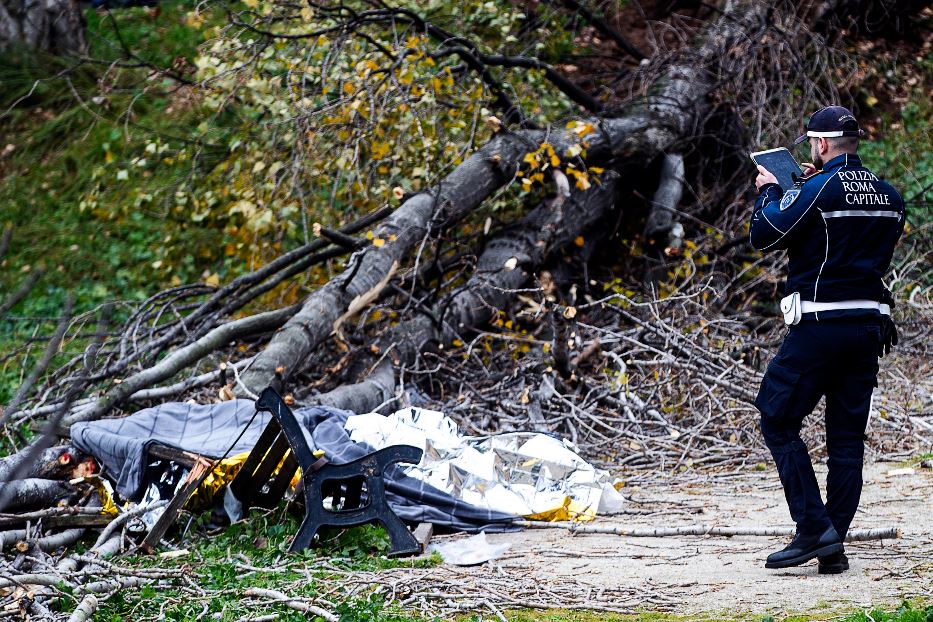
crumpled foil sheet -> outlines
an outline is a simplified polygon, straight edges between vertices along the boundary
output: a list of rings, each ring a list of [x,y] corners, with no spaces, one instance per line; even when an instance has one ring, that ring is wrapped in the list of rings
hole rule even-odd
[[[546,434],[531,432],[516,432],[484,437],[463,436],[453,421],[441,412],[413,407],[397,411],[388,417],[373,413],[349,417],[345,427],[353,441],[366,443],[377,449],[393,445],[405,444],[417,447],[425,452],[418,466],[399,465],[408,474],[470,504],[532,519],[550,521],[590,521],[598,514],[619,512],[624,500],[612,484],[609,473],[588,463],[575,452],[571,443]]]

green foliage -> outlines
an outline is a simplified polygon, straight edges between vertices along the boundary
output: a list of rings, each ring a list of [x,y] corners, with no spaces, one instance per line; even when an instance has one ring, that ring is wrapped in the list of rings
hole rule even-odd
[[[196,79],[209,86],[198,93],[199,121],[191,120],[189,138],[195,145],[154,138],[117,154],[109,151],[94,169],[92,189],[83,197],[82,208],[113,219],[158,200],[148,192],[135,192],[131,181],[139,171],[178,180],[163,208],[178,228],[194,227],[222,232],[223,243],[197,250],[207,257],[221,248],[223,256],[263,262],[284,247],[307,239],[313,222],[337,223],[387,204],[398,204],[405,192],[417,191],[463,160],[492,134],[484,119],[493,114],[490,89],[475,72],[458,73],[463,60],[443,49],[447,43],[402,20],[375,22],[345,36],[338,27],[347,15],[274,0],[248,0],[235,7],[235,26],[207,28],[212,15],[195,8],[186,20],[210,36],[192,63],[197,67]],[[462,35],[487,52],[529,53],[546,47],[534,41],[569,41],[572,33],[560,32],[555,20],[530,20],[503,1],[471,1],[453,10],[448,2],[401,3],[437,25]],[[529,116],[555,119],[567,109],[567,99],[547,87],[539,71],[516,70],[514,78],[505,70],[499,72],[503,91],[519,103]],[[176,271],[191,246],[167,237],[152,265],[163,272]],[[365,2],[350,8],[367,10]],[[391,240],[373,239],[377,246]]]
[[[915,228],[933,222],[933,125],[930,121],[933,116],[933,103],[929,95],[933,82],[933,53],[927,52],[925,56],[910,64],[881,63],[877,70],[878,80],[875,84],[877,92],[866,95],[866,102],[876,107],[876,123],[869,133],[869,140],[863,142],[859,150],[867,165],[887,178],[901,193],[908,202],[907,215],[909,225]]]
[[[217,233],[197,227],[178,227],[166,221],[165,203],[174,204],[173,188],[180,179],[160,170],[154,174],[137,165],[133,176],[108,197],[123,208],[98,212],[80,204],[96,185],[94,163],[125,156],[156,137],[163,144],[197,116],[176,83],[146,79],[151,70],[84,63],[39,53],[13,51],[0,58],[0,123],[4,128],[0,159],[0,230],[8,223],[14,226],[13,244],[0,265],[0,299],[15,288],[34,270],[42,266],[46,272],[28,296],[0,321],[0,403],[6,402],[43,349],[42,341],[31,346],[32,357],[12,356],[28,337],[52,332],[68,291],[76,296],[76,312],[87,311],[106,299],[143,299],[173,281],[192,281],[209,274],[237,274],[244,266],[228,266],[215,255],[186,252],[169,274],[156,266],[167,238],[188,249],[215,248]],[[125,9],[110,15],[89,10],[86,14],[91,53],[102,59],[117,60],[122,50],[115,30],[134,53],[155,64],[166,63],[184,73],[204,35],[186,24],[186,5],[179,0],[160,3],[159,14],[145,9]],[[66,352],[82,348],[81,342],[68,342]],[[138,195],[151,197],[148,202],[136,202]],[[181,141],[190,141],[183,131]]]
[[[104,10],[96,11],[92,10],[85,12],[88,28],[89,57],[103,60],[117,60],[124,56],[124,47],[132,51],[141,60],[161,68],[174,68],[183,73],[186,65],[190,64],[198,53],[197,47],[203,40],[201,29],[187,20],[187,3],[180,0],[159,1],[157,8],[127,8],[114,11]]]

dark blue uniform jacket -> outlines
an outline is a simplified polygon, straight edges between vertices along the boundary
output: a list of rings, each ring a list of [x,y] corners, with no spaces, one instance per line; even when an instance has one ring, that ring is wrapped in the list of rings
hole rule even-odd
[[[863,166],[857,155],[843,154],[830,160],[822,170],[807,178],[785,193],[777,183],[764,185],[756,202],[750,226],[750,242],[760,252],[787,249],[789,262],[786,293],[799,292],[803,301],[828,302],[851,300],[880,300],[883,288],[882,277],[888,269],[896,243],[903,231],[905,220],[904,202],[895,189]],[[804,319],[828,319],[878,313],[865,310],[834,310],[804,315]]]

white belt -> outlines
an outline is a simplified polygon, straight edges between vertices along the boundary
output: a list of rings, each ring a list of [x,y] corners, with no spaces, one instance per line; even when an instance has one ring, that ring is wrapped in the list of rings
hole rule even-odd
[[[876,310],[885,315],[890,315],[890,309],[889,305],[869,300],[845,300],[847,301],[823,302],[801,301],[801,312],[806,313],[838,310],[863,309]]]
[[[801,301],[799,292],[795,292],[781,300],[780,306],[786,324],[794,325],[800,322],[804,313],[809,313],[838,310],[864,309],[877,311],[885,315],[890,315],[890,306],[871,300],[853,300],[829,302],[823,302]]]

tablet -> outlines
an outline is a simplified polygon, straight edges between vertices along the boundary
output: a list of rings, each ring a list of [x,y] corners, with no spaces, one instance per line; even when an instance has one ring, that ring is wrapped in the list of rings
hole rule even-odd
[[[776,148],[769,150],[751,153],[750,156],[755,163],[762,166],[767,170],[774,174],[783,190],[786,191],[794,186],[795,179],[802,177],[802,171],[794,158],[786,148]]]

